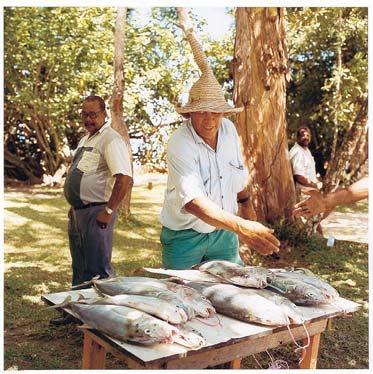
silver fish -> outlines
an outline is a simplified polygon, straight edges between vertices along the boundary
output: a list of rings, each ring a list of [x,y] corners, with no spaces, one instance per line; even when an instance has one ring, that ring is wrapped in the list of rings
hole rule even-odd
[[[281,308],[274,303],[261,296],[253,290],[248,288],[243,288],[228,284],[215,284],[215,285],[190,282],[188,285],[201,291],[212,303],[218,312],[225,315],[247,322],[251,322],[273,326],[284,326],[289,325],[290,321]]]
[[[286,276],[293,277],[302,281],[306,283],[310,284],[323,291],[330,300],[330,302],[334,301],[339,298],[339,294],[336,289],[307,269],[301,268],[294,268],[296,269],[291,268],[291,269],[285,272]],[[277,274],[285,273],[281,269],[277,270],[277,269],[273,271]]]
[[[316,287],[293,277],[287,277],[283,274],[277,273],[272,273],[268,278],[268,287],[279,292],[288,298],[293,302],[298,305],[315,305],[326,304],[330,302],[329,297],[325,295],[325,293]]]
[[[206,272],[215,276],[221,279],[225,282],[246,287],[263,288],[267,286],[267,282],[266,282],[268,270],[264,268],[260,267],[243,266],[228,261],[218,260],[215,260],[197,265],[196,264],[193,268],[197,269],[203,272]]]
[[[156,297],[165,300],[175,300],[183,308],[190,318],[192,318],[196,315],[205,318],[216,313],[210,302],[201,294],[195,290],[183,285],[179,285],[174,283],[161,280],[143,277],[119,277],[101,280],[92,280],[95,289],[104,294],[112,296],[123,294],[130,294]]]
[[[178,335],[177,328],[167,323],[138,310],[124,306],[108,305],[89,305],[78,303],[71,303],[68,308],[84,323],[86,328],[96,329],[116,339],[123,341],[148,345],[159,343],[166,343],[170,344],[174,342],[174,337]]]
[[[304,323],[304,319],[301,312],[296,304],[295,304],[287,298],[278,293],[271,291],[267,289],[251,289],[251,291],[255,292],[259,295],[273,302],[280,307],[287,316],[290,322],[294,324],[300,324]]]
[[[110,295],[91,299],[80,300],[80,301],[90,305],[114,305],[125,306],[140,310],[150,314],[170,323],[177,324],[185,323],[188,319],[188,316],[180,304],[174,300],[161,300],[163,299],[149,296],[135,295],[127,295],[121,294],[123,295],[108,296]]]

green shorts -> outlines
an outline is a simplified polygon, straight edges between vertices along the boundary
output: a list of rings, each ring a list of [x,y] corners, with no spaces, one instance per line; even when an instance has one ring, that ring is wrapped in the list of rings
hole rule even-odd
[[[192,229],[176,231],[163,227],[162,228],[160,239],[162,246],[162,253],[163,267],[167,269],[187,269],[194,265],[205,261],[216,260],[225,260],[243,265],[238,253],[238,248],[239,244],[237,235],[231,232],[224,230],[216,230],[211,233],[200,233]]]

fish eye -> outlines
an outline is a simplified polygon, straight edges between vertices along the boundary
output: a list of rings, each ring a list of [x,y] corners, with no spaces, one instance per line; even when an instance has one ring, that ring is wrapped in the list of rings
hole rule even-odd
[[[207,298],[205,296],[201,296],[202,300],[207,300]]]
[[[145,331],[144,329],[144,333],[147,335],[150,335],[151,331],[150,329],[146,329]]]

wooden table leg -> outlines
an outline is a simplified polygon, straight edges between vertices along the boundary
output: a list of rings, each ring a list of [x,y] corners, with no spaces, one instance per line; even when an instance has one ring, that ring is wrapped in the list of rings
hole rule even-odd
[[[230,362],[229,363],[229,369],[240,369],[241,367],[241,359],[236,359]]]
[[[310,337],[310,344],[308,348],[307,348],[303,359],[299,366],[300,366],[301,369],[316,369],[318,354],[321,332]],[[307,344],[307,340],[303,340],[303,344]]]
[[[105,365],[106,353],[106,349],[95,341],[92,336],[89,332],[85,331],[84,334],[83,355],[82,360],[82,369],[104,369]]]

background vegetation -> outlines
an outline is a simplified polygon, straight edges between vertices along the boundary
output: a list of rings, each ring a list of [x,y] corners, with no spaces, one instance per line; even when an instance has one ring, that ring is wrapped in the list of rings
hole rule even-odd
[[[79,109],[84,96],[95,93],[109,100],[113,83],[113,53],[115,8],[5,8],[4,15],[5,131],[5,176],[34,183],[41,181],[43,175],[53,175],[62,164],[67,162],[83,131],[79,122]],[[312,149],[317,161],[317,170],[322,175],[353,127],[359,112],[367,97],[367,8],[287,8],[287,41],[291,80],[287,90],[289,139],[293,142],[296,128],[302,123],[310,126],[314,135]],[[146,25],[140,23],[134,9],[128,9],[125,46],[125,98],[124,104],[125,122],[128,126],[136,162],[152,169],[165,171],[165,145],[170,133],[180,124],[181,118],[175,115],[174,104],[183,99],[182,93],[187,92],[199,73],[176,22],[175,8],[153,8]],[[232,18],[232,30],[223,40],[214,41],[200,31],[199,35],[218,79],[225,89],[228,100],[232,93],[232,63],[234,35],[234,9],[225,8]],[[364,147],[366,130],[363,126],[356,135],[360,140],[355,153],[350,155],[347,164],[334,166],[343,169],[342,182],[357,176],[367,157]],[[205,22],[194,15],[194,23],[199,27]]]

